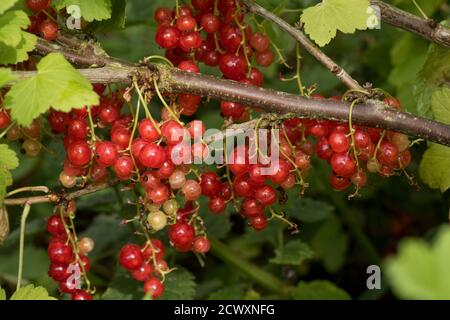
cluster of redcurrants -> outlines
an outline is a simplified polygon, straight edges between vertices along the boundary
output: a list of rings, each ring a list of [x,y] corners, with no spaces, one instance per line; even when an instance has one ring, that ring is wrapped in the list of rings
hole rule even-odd
[[[28,31],[32,33],[37,34],[41,36],[45,39],[51,41],[57,39],[58,29],[58,25],[56,21],[56,13],[51,7],[51,0],[27,0],[27,6],[34,14],[29,17],[31,22],[30,26],[28,27]]]
[[[203,62],[206,66],[218,67],[225,78],[256,86],[261,86],[263,82],[263,75],[258,69],[252,67],[252,57],[257,64],[264,67],[271,65],[274,60],[274,55],[270,48],[270,40],[263,32],[253,32],[250,27],[244,21],[244,14],[238,0],[217,0],[217,8],[214,7],[215,0],[195,0],[191,2],[192,6],[182,5],[172,10],[168,8],[158,8],[155,12],[154,17],[158,25],[155,40],[159,46],[166,49],[166,57],[175,65],[184,70],[180,63],[189,61]],[[239,122],[248,119],[249,115],[244,106],[236,103],[222,102],[221,111],[223,116]],[[193,115],[196,111],[200,102],[200,97],[188,94],[181,94],[179,98],[179,105],[184,115]],[[199,68],[194,65],[197,70],[185,70],[197,73]],[[201,35],[203,30],[205,37]]]
[[[132,276],[137,281],[144,282],[144,292],[149,295],[154,299],[160,297],[164,292],[164,284],[159,278],[170,271],[168,267],[167,263],[164,259],[165,250],[164,245],[160,240],[154,239],[150,239],[142,248],[138,245],[134,244],[127,244],[122,247],[119,254],[119,262]]]
[[[392,176],[398,171],[403,171],[411,163],[410,143],[409,139],[405,134],[360,126],[354,126],[351,133],[348,123],[331,121],[309,120],[295,118],[284,121],[283,127],[286,135],[281,140],[280,144],[281,156],[289,157],[291,162],[295,163],[297,167],[303,170],[308,169],[310,165],[310,158],[315,152],[319,158],[329,162],[333,172],[330,177],[330,185],[337,190],[345,190],[353,184],[358,189],[366,185],[367,181],[367,173],[377,173],[384,177]],[[385,98],[386,107],[401,109],[400,102],[395,98]],[[291,142],[300,141],[295,151],[291,152]],[[317,142],[315,147],[307,137],[314,137]],[[315,94],[314,99],[325,99]],[[339,96],[331,99],[340,99]]]
[[[48,273],[50,277],[59,283],[59,289],[62,294],[70,294],[73,300],[92,300],[93,296],[88,290],[81,289],[82,284],[82,280],[90,269],[90,260],[86,255],[94,249],[94,241],[88,237],[84,237],[77,242],[73,235],[68,229],[67,225],[67,221],[63,221],[60,214],[56,213],[49,217],[47,221],[47,230],[52,236],[49,242],[48,249],[48,255],[51,262]]]

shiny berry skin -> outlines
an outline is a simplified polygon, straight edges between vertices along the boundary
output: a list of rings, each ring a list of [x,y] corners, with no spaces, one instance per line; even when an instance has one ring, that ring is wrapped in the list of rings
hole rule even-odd
[[[144,263],[144,257],[139,246],[135,244],[125,244],[121,249],[119,255],[119,263],[126,269],[130,271],[131,270],[136,270],[141,267]]]
[[[214,0],[192,0],[191,3],[194,8],[200,11],[208,11],[208,10],[213,8]]]
[[[350,141],[349,137],[347,137],[345,133],[339,132],[334,132],[330,135],[329,139],[329,143],[334,153],[343,153],[349,150],[350,146]]]
[[[332,168],[335,173],[340,176],[348,178],[352,176],[356,171],[356,164],[354,160],[347,154],[343,153],[345,154],[334,154],[331,159],[330,162]]]
[[[69,160],[73,165],[78,166],[83,166],[89,163],[91,158],[91,151],[88,144],[87,143],[83,141],[78,141],[80,142],[75,142],[68,147],[67,152],[67,156]]]
[[[200,185],[197,181],[191,180],[187,180],[182,189],[184,196],[187,201],[192,201],[197,200],[200,196],[202,192],[202,189]]]
[[[83,290],[77,290],[76,292],[72,293],[71,299],[74,300],[93,300],[93,296],[87,292]]]
[[[87,121],[77,119],[73,119],[68,122],[67,129],[67,134],[71,136],[76,139],[81,139],[79,140],[85,139],[87,135],[88,129],[86,122]]]
[[[132,277],[137,281],[143,282],[149,280],[151,277],[154,270],[154,269],[153,265],[146,263],[145,263],[137,269],[132,271]]]
[[[159,178],[162,179],[167,179],[172,175],[176,168],[176,167],[170,159],[168,159],[162,163],[156,173]]]
[[[10,122],[10,117],[7,111],[3,110],[0,110],[0,129],[4,129],[7,128],[11,121]]]
[[[72,294],[77,292],[77,284],[75,280],[70,277],[67,279],[59,283],[59,291],[62,293]]]
[[[170,226],[168,231],[168,235],[170,240],[175,247],[183,250],[185,249],[189,250],[192,246],[195,234],[195,230],[193,226],[187,223],[177,223]]]
[[[236,26],[228,25],[224,25],[220,31],[220,35],[219,40],[221,45],[227,52],[231,53],[235,53],[242,41],[242,35],[240,29]]]
[[[332,174],[330,177],[330,184],[332,188],[338,191],[341,191],[346,189],[350,187],[351,185],[351,181],[347,178],[346,178]]]
[[[246,146],[238,146],[233,150],[228,158],[229,164],[229,169],[236,175],[244,174],[244,173],[248,172],[249,167],[248,152]]]
[[[142,165],[149,168],[157,168],[161,166],[162,164],[166,159],[166,154],[164,148],[158,145],[151,143],[149,143],[143,147],[139,155],[139,160]]]
[[[141,184],[144,189],[149,190],[153,189],[157,187],[161,184],[161,180],[160,179],[155,173],[150,171],[145,171],[141,176]]]
[[[271,186],[267,185],[256,189],[255,194],[255,199],[257,199],[261,204],[265,206],[269,206],[275,203],[277,198],[277,195],[275,191]]]
[[[58,282],[61,282],[66,280],[70,275],[67,271],[68,268],[67,265],[55,263],[51,263],[49,267],[48,274],[51,278]]]
[[[239,175],[241,176],[236,176],[234,179],[234,190],[236,194],[242,197],[248,197],[253,195],[254,191],[254,187],[249,183],[248,179],[243,175]]]
[[[32,11],[37,12],[47,9],[50,4],[51,0],[27,0],[27,7],[32,10]]]
[[[277,164],[278,164],[278,166],[277,170],[274,174],[269,177],[272,182],[277,183],[281,183],[287,179],[289,175],[292,168],[292,166],[287,161],[283,160],[279,160]]]
[[[260,202],[254,198],[245,198],[243,202],[242,203],[242,207],[241,207],[243,211],[242,213],[247,217],[253,217],[258,216],[263,214],[264,210],[264,208]]]
[[[263,166],[262,166],[258,164],[254,165],[251,165],[250,169],[248,172],[249,178],[248,180],[251,185],[256,187],[260,186],[264,186],[266,178],[266,175],[263,175],[262,170],[264,170]]]
[[[159,8],[155,11],[154,16],[154,18],[157,23],[157,24],[170,23],[172,19],[173,15],[173,11],[167,8]]]
[[[398,160],[399,162],[400,168],[405,168],[409,166],[411,162],[411,154],[409,150],[405,150],[399,154]]]
[[[196,64],[192,61],[190,60],[184,60],[180,62],[177,67],[181,70],[188,72],[195,73],[199,73],[200,71],[200,70]]]
[[[98,117],[101,121],[102,122],[106,124],[111,124],[117,120],[118,120],[120,116],[120,112],[119,108],[110,101],[102,101],[102,102],[98,110]]]
[[[195,29],[196,25],[196,19],[191,16],[185,16],[177,19],[176,24],[177,29],[183,32],[184,31],[191,31]]]
[[[162,204],[169,199],[170,195],[170,193],[169,188],[165,185],[161,185],[151,190],[147,190],[147,195],[152,202],[156,204]]]
[[[268,221],[267,217],[264,215],[260,215],[250,218],[249,222],[251,227],[257,231],[261,231],[265,229],[267,227]]]
[[[240,55],[236,55],[232,53],[227,53],[222,55],[220,59],[219,66],[220,70],[228,79],[235,80],[239,80],[245,77],[245,73],[247,72],[248,67],[246,61],[244,57]]]
[[[201,183],[200,183],[202,191],[202,194],[208,197],[213,197],[217,195],[218,195],[222,187],[222,184],[219,178],[216,173],[212,172],[207,172],[209,173],[203,173],[201,176]]]
[[[218,66],[220,61],[220,55],[217,51],[213,50],[206,50],[203,56],[203,61],[205,64],[205,65],[213,67]]]
[[[227,204],[224,198],[220,197],[212,197],[208,202],[208,207],[211,211],[211,212],[215,214],[219,214],[225,211]]]
[[[133,162],[131,158],[127,156],[122,156],[117,159],[113,166],[113,169],[115,174],[118,179],[122,180],[126,180],[130,178],[134,168],[134,166]]]
[[[184,129],[179,123],[174,120],[170,120],[166,122],[161,126],[161,132],[162,136],[166,138],[166,140],[169,145],[173,145],[177,144],[183,140],[184,134],[185,133]]]
[[[202,120],[192,120],[187,126],[188,131],[192,139],[199,139],[203,138],[203,136],[206,130],[206,127]]]
[[[163,48],[168,49],[178,47],[181,34],[181,33],[177,28],[170,26],[164,25],[162,25],[158,27],[155,37],[155,40],[158,45]]]
[[[200,47],[202,43],[202,39],[200,33],[196,31],[190,31],[181,35],[180,39],[179,40],[179,46],[183,51],[188,52],[192,50],[196,49]]]
[[[58,30],[58,25],[54,22],[51,20],[44,20],[39,26],[38,28],[40,33],[45,40],[52,41],[56,39],[57,38]]]
[[[65,230],[64,224],[59,214],[55,214],[51,216],[50,216],[47,221],[47,231],[53,235],[58,235],[65,234],[66,231]]]
[[[132,154],[136,161],[138,161],[140,153],[144,146],[148,144],[146,141],[140,138],[135,138],[132,143],[131,148],[131,150]]]
[[[255,49],[258,52],[262,52],[266,51],[269,47],[270,46],[270,42],[267,36],[259,32],[254,32],[256,33],[253,33],[249,40],[250,44],[254,50]]]
[[[118,146],[120,150],[125,150],[128,146],[131,139],[131,134],[130,130],[120,127],[122,128],[118,128],[113,131],[111,131],[111,142],[112,142]]]
[[[67,265],[72,261],[73,257],[73,253],[72,248],[68,245],[61,241],[56,241],[51,243],[50,243],[48,247],[48,255],[51,262],[58,264]]]
[[[152,298],[155,299],[161,296],[164,292],[164,284],[159,280],[155,278],[151,278],[144,283],[144,292],[151,295]]]
[[[366,147],[370,144],[372,143],[370,136],[368,133],[362,130],[355,130],[354,134],[355,146],[356,148],[361,149]]]
[[[212,13],[206,13],[201,16],[200,23],[201,26],[206,33],[211,34],[216,32],[220,29],[221,23],[220,18]]]
[[[380,147],[377,153],[377,160],[382,164],[388,166],[396,166],[398,162],[398,158],[399,152],[398,147],[394,144],[388,141],[385,141],[381,142]]]
[[[263,75],[258,69],[254,68],[252,68],[250,72],[249,79],[253,85],[258,86],[262,86],[263,82]]]
[[[227,118],[231,117],[231,118],[235,119],[239,118],[243,114],[245,110],[244,106],[238,103],[234,102],[230,102],[222,101],[220,105],[221,113],[223,117]]]
[[[256,63],[264,67],[268,67],[269,66],[273,63],[274,59],[274,55],[272,51],[270,50],[266,50],[268,51],[260,52],[256,52],[255,55],[255,59]]]
[[[98,164],[106,167],[114,165],[119,156],[118,150],[117,146],[113,143],[108,141],[105,141],[97,143],[95,150],[95,159]]]
[[[66,113],[54,110],[51,110],[49,114],[49,119],[48,117],[49,124],[52,129],[55,133],[62,133],[66,132],[69,119],[69,115]]]
[[[211,248],[211,244],[208,238],[204,237],[196,237],[194,240],[193,247],[193,251],[197,253],[207,253],[210,249]]]

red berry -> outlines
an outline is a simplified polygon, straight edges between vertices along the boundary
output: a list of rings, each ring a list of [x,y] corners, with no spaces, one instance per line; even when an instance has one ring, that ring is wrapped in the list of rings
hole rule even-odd
[[[339,154],[334,154],[331,159],[330,163],[333,170],[337,175],[348,178],[352,176],[356,171],[356,164],[354,160],[347,154],[343,153]]]
[[[74,300],[93,300],[93,296],[87,292],[83,290],[78,290],[74,293],[72,293],[71,299]]]
[[[162,163],[166,160],[166,154],[164,148],[158,145],[151,143],[149,143],[143,147],[139,155],[139,160],[142,165],[149,168],[156,168],[160,167]]]
[[[329,143],[332,149],[335,153],[343,153],[349,150],[350,146],[350,140],[346,135],[345,133],[339,132],[334,132],[330,135],[329,139]]]
[[[274,55],[272,51],[270,50],[266,50],[268,51],[260,52],[256,52],[255,57],[255,59],[256,63],[262,66],[267,67],[271,65],[273,63],[274,59]]]
[[[38,12],[47,9],[50,4],[51,0],[27,0],[27,4],[28,8],[35,12]]]
[[[191,16],[184,16],[177,19],[176,24],[177,29],[183,32],[184,31],[191,31],[195,29],[196,25],[196,19]]]
[[[243,214],[247,217],[253,217],[257,216],[262,215],[264,211],[264,207],[263,206],[259,201],[254,198],[245,198],[242,204],[242,206]]]
[[[153,299],[155,299],[161,296],[164,292],[164,287],[163,283],[159,280],[155,278],[151,278],[144,283],[144,292],[151,295]]]
[[[69,120],[69,115],[66,113],[54,110],[51,110],[48,118],[49,124],[53,131],[57,133],[65,133],[67,129],[67,125]]]
[[[65,234],[65,229],[63,221],[61,219],[60,215],[56,214],[50,216],[47,221],[47,231],[53,235],[58,235]]]
[[[221,197],[212,197],[208,202],[208,207],[211,211],[211,212],[215,214],[219,214],[225,211],[227,205],[225,199]]]
[[[194,239],[193,250],[194,252],[199,253],[205,253],[209,251],[211,247],[211,244],[208,238],[204,237],[197,237]]]
[[[242,197],[248,197],[253,195],[254,191],[254,190],[253,186],[249,183],[248,179],[243,175],[239,175],[241,176],[236,176],[234,179],[234,190],[236,194]]]
[[[132,271],[132,276],[135,280],[143,282],[146,281],[151,278],[152,272],[153,274],[154,269],[153,265],[146,263],[145,263],[137,269]]]
[[[216,32],[220,29],[221,23],[221,22],[218,16],[217,16],[212,13],[206,13],[201,16],[200,23],[201,27],[203,28],[205,32],[211,34]]]
[[[133,162],[131,158],[127,156],[122,156],[117,159],[113,166],[113,169],[116,176],[119,180],[126,180],[130,178],[134,168],[134,166]]]
[[[98,117],[100,121],[106,124],[110,124],[114,122],[120,118],[120,111],[118,107],[111,101],[107,100],[103,100],[100,105],[98,111]]]
[[[86,121],[78,119],[73,119],[68,122],[67,130],[67,134],[73,137],[73,138],[82,140],[86,138],[88,130],[87,126]]]
[[[208,172],[201,175],[201,181],[200,185],[201,185],[202,194],[208,197],[213,197],[219,194],[220,191],[222,187],[221,181],[220,180],[216,173],[212,172]]]
[[[232,152],[228,158],[229,166],[229,168],[234,174],[239,175],[247,172],[249,168],[248,151],[246,146],[241,145],[241,146],[236,147]]]
[[[261,231],[265,229],[267,227],[268,221],[266,216],[264,215],[260,215],[250,218],[250,223],[251,227],[257,231]]]
[[[377,160],[382,164],[388,166],[396,166],[398,163],[398,159],[399,151],[396,145],[388,141],[383,141],[380,145],[380,147],[377,153]]]
[[[271,165],[274,166],[279,165],[277,170],[274,174],[269,177],[274,183],[281,183],[287,179],[289,175],[292,168],[292,166],[286,161],[281,159],[281,160],[277,161],[279,162]]]
[[[72,260],[73,258],[73,253],[72,248],[61,241],[57,241],[50,243],[48,247],[48,255],[51,262],[64,265],[68,265]]]
[[[346,189],[351,186],[351,181],[347,178],[346,178],[332,174],[330,177],[330,186],[336,190],[341,191]]]
[[[160,179],[155,173],[150,171],[145,171],[141,176],[141,184],[144,189],[148,191],[149,190],[157,188],[161,183]]]
[[[111,130],[111,140],[115,145],[119,147],[120,150],[125,150],[128,146],[130,142],[131,138],[131,131],[126,128],[121,127],[119,128],[114,129],[116,130]]]
[[[126,269],[131,271],[132,270],[136,270],[140,268],[144,263],[144,259],[143,255],[139,246],[135,244],[125,244],[121,249],[119,255],[119,261],[122,266]]]
[[[169,199],[170,195],[169,188],[165,185],[160,185],[155,188],[147,191],[147,194],[149,198],[153,203],[158,204],[162,204]]]
[[[95,159],[98,164],[106,167],[111,166],[115,163],[119,156],[118,149],[116,145],[111,142],[107,141],[105,141],[97,143],[95,150]]]
[[[245,110],[244,106],[238,103],[234,102],[230,102],[222,101],[220,105],[221,113],[226,118],[230,117],[234,119],[241,117]]]
[[[70,275],[67,271],[68,268],[66,264],[51,263],[49,267],[48,275],[56,281],[59,282],[65,281]]]
[[[171,9],[167,8],[159,8],[155,11],[154,16],[154,18],[157,23],[157,24],[170,23],[172,19],[173,15],[173,11]]]
[[[189,31],[183,34],[182,34],[179,40],[179,46],[183,51],[188,52],[191,50],[194,50],[200,47],[202,43],[202,39],[200,33],[196,31]]]
[[[247,72],[248,67],[246,61],[244,57],[240,55],[236,55],[232,53],[227,53],[222,55],[219,63],[219,67],[222,73],[228,78],[232,80],[239,80],[245,77],[245,73]]]
[[[187,202],[188,201],[193,201],[197,200],[200,196],[202,192],[202,189],[200,185],[197,181],[191,180],[187,180],[182,189],[182,191]]]
[[[191,3],[194,8],[200,11],[207,11],[210,9],[212,9],[214,2],[214,0],[192,0]]]
[[[271,186],[267,185],[256,189],[255,193],[255,197],[261,204],[265,206],[269,206],[275,203],[277,198],[276,192],[275,191]]]
[[[263,75],[258,69],[254,68],[252,68],[250,72],[249,78],[252,84],[256,86],[262,86],[263,82]]]
[[[168,231],[168,235],[170,240],[176,248],[182,249],[184,252],[184,249],[191,250],[195,234],[195,230],[193,226],[187,223],[177,223],[170,226]]]
[[[53,41],[57,38],[58,30],[58,26],[54,21],[47,19],[42,22],[39,26],[39,31],[44,39],[49,41]]]
[[[89,163],[91,158],[91,151],[88,144],[86,142],[82,141],[77,141],[79,142],[75,142],[68,146],[67,152],[67,156],[69,160],[73,165],[78,166],[83,166]]]
[[[184,60],[180,62],[177,67],[182,70],[188,72],[195,73],[199,73],[200,71],[200,70],[196,64],[193,61],[189,60]]]
[[[179,44],[181,34],[179,30],[177,28],[170,26],[166,25],[162,25],[158,27],[155,37],[155,41],[160,47],[168,49],[169,48],[174,48],[178,46]]]
[[[228,25],[224,25],[220,31],[220,38],[219,38],[221,46],[227,51],[234,54],[238,48],[241,44],[242,40],[242,35],[240,29],[236,26]]]
[[[5,129],[10,123],[10,117],[7,111],[5,110],[0,110],[0,129]]]
[[[250,37],[249,42],[250,40],[250,45],[258,52],[265,52],[269,47],[270,46],[270,42],[267,36],[259,32],[256,32]]]
[[[176,168],[176,167],[170,159],[165,161],[160,165],[160,166],[156,173],[158,178],[163,179],[168,179],[174,172]]]

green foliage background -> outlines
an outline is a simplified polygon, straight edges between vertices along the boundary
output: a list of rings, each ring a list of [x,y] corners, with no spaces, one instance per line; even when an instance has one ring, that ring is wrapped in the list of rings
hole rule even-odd
[[[292,191],[283,210],[300,225],[300,235],[290,235],[284,224],[273,221],[266,230],[258,233],[249,229],[230,206],[227,214],[216,217],[207,212],[204,199],[202,213],[215,248],[207,257],[203,267],[193,254],[180,254],[168,249],[168,264],[177,266],[178,270],[167,277],[165,299],[251,299],[268,298],[325,299],[450,298],[448,289],[427,286],[444,280],[444,269],[436,266],[443,262],[424,249],[439,230],[439,248],[449,256],[448,230],[439,227],[448,221],[449,191],[432,190],[419,179],[419,164],[427,146],[425,142],[414,148],[413,162],[408,172],[416,177],[419,186],[410,186],[405,177],[394,177],[387,180],[372,175],[369,185],[360,192],[361,196],[348,201],[346,194],[333,191],[328,184],[329,166],[317,160],[308,179],[310,186],[303,199]],[[429,57],[429,50],[441,51],[418,37],[383,24],[381,30],[359,31],[350,35],[339,33],[323,50],[340,64],[361,83],[367,81],[399,97],[407,111],[431,117],[435,116],[429,102],[436,89],[433,76],[445,66],[444,74],[450,69],[449,50],[433,53],[438,56],[426,64],[438,63],[431,71],[423,67]],[[119,225],[120,219],[133,217],[134,207],[126,204],[130,194],[111,189],[78,199],[77,224],[79,231],[95,239],[96,247],[90,256],[92,263],[91,279],[98,290],[97,297],[104,299],[141,299],[143,287],[117,266],[117,254],[121,245],[134,239],[132,229]],[[128,0],[126,8],[125,30],[109,31],[110,25],[96,21],[91,26],[109,55],[137,62],[145,56],[163,54],[154,41],[156,25],[152,18],[156,7],[168,5],[168,1]],[[46,287],[52,296],[58,296],[54,282],[46,275],[47,269],[45,219],[53,212],[51,205],[34,205],[27,224],[24,278],[29,282]],[[62,168],[63,155],[62,142],[57,139],[43,140],[46,150],[38,159],[30,159],[20,156],[20,167],[12,171],[14,184],[10,189],[31,185],[44,185],[58,189],[58,168]],[[9,297],[15,286],[17,268],[20,208],[8,208],[12,232],[0,250],[0,283]],[[306,86],[317,84],[317,91],[325,96],[340,95],[346,90],[331,74],[304,51],[302,62],[302,80]],[[278,63],[264,71],[266,87],[297,93],[295,82],[279,82],[279,73],[288,75],[291,71]],[[269,35],[279,45],[288,63],[295,64],[295,43],[275,26],[265,23]],[[450,9],[444,0],[420,0],[419,4],[429,16],[442,21],[449,17]],[[259,0],[260,4],[268,9],[303,8],[318,3],[312,0]],[[197,115],[210,127],[219,127],[221,120],[217,102],[213,101],[202,106]],[[373,264],[382,265],[382,290],[366,290],[366,268]],[[387,257],[395,253],[401,240],[409,236],[424,238],[402,245],[400,255],[384,264]],[[420,14],[409,0],[396,0],[392,3],[415,14]],[[293,23],[298,19],[299,13],[286,13],[282,16]],[[116,11],[113,25],[119,26],[124,23],[122,15]],[[204,73],[218,74],[216,70],[202,66]],[[443,159],[443,166],[450,167],[450,156]],[[418,281],[418,285],[411,288],[403,284]],[[417,266],[417,260],[428,260],[426,265]],[[431,271],[434,278],[429,281],[424,278]],[[261,280],[257,278],[258,274],[271,276]],[[121,1],[113,1],[113,9],[120,5]]]

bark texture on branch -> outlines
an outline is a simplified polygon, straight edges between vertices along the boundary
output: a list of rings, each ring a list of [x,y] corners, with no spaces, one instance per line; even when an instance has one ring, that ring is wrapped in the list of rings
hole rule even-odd
[[[447,47],[450,47],[450,29],[442,25],[431,19],[424,19],[390,5],[382,1],[376,0],[372,0],[371,3],[379,7],[381,11],[381,16],[382,20],[391,25],[416,34],[432,42],[434,42]]]

